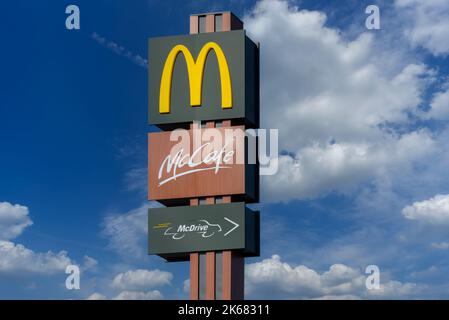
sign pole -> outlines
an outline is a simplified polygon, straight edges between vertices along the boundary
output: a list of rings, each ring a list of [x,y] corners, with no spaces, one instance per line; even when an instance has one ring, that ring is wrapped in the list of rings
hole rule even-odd
[[[215,300],[219,299],[216,294],[216,281],[217,277],[216,270],[221,270],[222,274],[218,275],[221,280],[221,300],[241,300],[244,296],[244,258],[233,252],[229,250],[221,252],[221,268],[217,268],[216,263],[216,255],[215,251],[206,252],[206,266],[205,274],[200,272],[199,267],[199,253],[190,253],[190,300],[201,300],[200,291],[200,283],[201,277],[205,277],[206,287],[205,300]],[[215,14],[196,15],[190,16],[190,34],[196,34],[200,32],[202,28],[200,19],[205,19],[205,32],[227,31],[243,29],[243,23],[228,11],[222,14],[221,30],[215,24]],[[230,196],[222,196],[222,203],[229,203],[232,201]],[[212,204],[216,203],[216,198],[210,197],[206,199],[206,204]],[[223,120],[222,127],[231,127],[231,120]],[[215,128],[215,122],[213,121],[208,121],[205,128]],[[199,205],[198,199],[192,199],[189,205]]]
[[[202,127],[221,134],[232,130],[244,133],[233,137],[237,141],[225,155],[243,153],[246,157],[244,132],[246,128],[257,128],[259,124],[259,53],[258,45],[246,36],[242,21],[230,12],[190,15],[190,36],[175,36],[149,39],[149,63],[152,67],[149,72],[149,124],[156,125],[163,131],[148,133],[149,199],[161,202],[165,208],[149,208],[149,254],[156,254],[169,261],[190,261],[190,300],[244,300],[244,257],[260,255],[259,213],[246,207],[246,203],[258,202],[259,196],[258,164],[233,163],[225,167],[211,168],[209,162],[189,162],[189,166],[181,165],[180,159],[190,156],[183,148],[176,149],[170,133],[177,127],[182,128],[190,127],[190,136],[194,138],[196,129]],[[218,68],[205,67],[209,52],[214,52]],[[204,78],[215,79],[217,70],[220,78],[221,92],[213,87],[214,81],[202,81],[204,71]],[[178,56],[184,56],[186,71],[182,71],[185,64],[175,65]],[[218,104],[216,99],[221,99],[221,109],[215,110],[209,106]],[[208,108],[200,106],[203,93],[211,100],[202,101]],[[181,109],[189,98],[191,108]],[[172,87],[172,77],[178,81]],[[198,80],[203,82],[200,86],[194,85]],[[203,143],[192,155],[205,146]],[[223,168],[227,171],[217,171]]]
[[[217,292],[216,284],[217,276],[221,281],[221,300],[243,300],[244,296],[244,257],[235,252],[230,250],[226,250],[218,254],[214,251],[203,253],[205,256],[205,270],[200,270],[200,253],[190,253],[190,300],[216,300],[220,299],[220,293]],[[217,199],[214,197],[207,197],[204,204],[215,204]],[[198,198],[193,198],[189,200],[191,206],[197,206],[201,203]],[[222,203],[232,203],[231,196],[222,196]],[[201,295],[201,288],[200,281],[205,280],[205,289],[204,296]],[[222,122],[222,127],[231,127],[231,120],[226,120]],[[215,128],[215,122],[211,121],[206,122],[206,128]],[[221,261],[217,262],[217,255],[221,256]],[[221,270],[221,274],[217,274],[217,270]],[[215,265],[220,262],[220,266]],[[193,125],[190,126],[193,130]]]
[[[200,257],[199,253],[190,253],[190,300],[197,300],[204,299],[209,300],[218,300],[216,287],[217,269],[221,270],[222,274],[218,275],[221,280],[221,300],[240,300],[244,298],[244,258],[240,256],[236,253],[228,250],[221,252],[221,268],[216,266],[217,255],[214,251],[206,252],[206,263],[204,271],[200,270]],[[190,34],[196,34],[200,32],[202,28],[200,19],[204,19],[205,27],[205,32],[227,31],[243,29],[243,23],[229,12],[226,12],[222,14],[221,31],[215,24],[215,14],[194,15],[190,16]],[[201,277],[204,277],[206,287],[204,298],[201,294]],[[205,204],[216,204],[216,198],[214,197],[208,197]],[[222,196],[222,203],[229,203],[232,201],[230,196]],[[215,128],[215,122],[213,121],[208,121],[205,128]],[[221,123],[223,127],[231,126],[231,120],[225,120]],[[195,198],[190,200],[190,205],[199,205],[199,199]]]

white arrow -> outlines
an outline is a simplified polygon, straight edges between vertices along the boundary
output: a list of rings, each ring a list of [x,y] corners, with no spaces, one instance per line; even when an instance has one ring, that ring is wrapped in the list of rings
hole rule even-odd
[[[226,217],[223,218],[234,225],[234,227],[229,230],[229,231],[224,234],[224,236],[226,236],[234,230],[239,227],[239,226],[240,225]]]

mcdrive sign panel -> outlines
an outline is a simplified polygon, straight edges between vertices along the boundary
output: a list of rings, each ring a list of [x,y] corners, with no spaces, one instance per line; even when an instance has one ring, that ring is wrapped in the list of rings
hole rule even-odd
[[[244,255],[249,256],[259,255],[259,214],[245,207],[244,202],[237,202],[224,204],[155,208],[149,209],[149,253],[159,255],[168,260],[180,260],[187,259],[189,252],[194,252],[224,250],[241,250]]]
[[[174,128],[177,124],[195,121],[208,121],[228,119],[240,119],[248,126],[259,126],[259,50],[256,44],[247,37],[244,30],[236,30],[227,32],[203,33],[199,34],[153,38],[149,39],[149,124],[157,125],[163,129]]]
[[[248,164],[246,160],[245,147],[245,135],[243,126],[234,126],[230,127],[207,128],[149,133],[149,157],[148,161],[149,165],[149,200],[155,200],[170,205],[170,200],[175,200],[201,197],[224,196],[238,196],[248,202],[254,202],[258,200],[258,189],[257,168],[256,164]]]

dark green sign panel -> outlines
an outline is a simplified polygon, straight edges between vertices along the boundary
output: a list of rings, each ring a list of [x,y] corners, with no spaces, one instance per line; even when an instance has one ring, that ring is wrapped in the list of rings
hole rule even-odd
[[[149,254],[157,254],[170,261],[181,260],[187,260],[189,252],[213,251],[222,250],[241,250],[245,256],[257,256],[259,252],[259,214],[247,208],[243,202],[222,204],[157,208],[149,208]]]
[[[256,44],[247,37],[244,30],[236,30],[227,32],[220,32],[153,38],[149,39],[149,124],[156,125],[164,129],[173,128],[181,123],[230,119],[238,119],[249,126],[259,126],[259,50]]]

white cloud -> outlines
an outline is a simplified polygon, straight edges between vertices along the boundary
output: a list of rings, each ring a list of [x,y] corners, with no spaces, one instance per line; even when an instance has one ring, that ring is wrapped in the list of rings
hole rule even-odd
[[[0,240],[8,240],[13,239],[20,235],[26,227],[31,226],[33,223],[29,216],[29,211],[27,207],[17,204],[13,205],[8,202],[0,202]]]
[[[123,290],[132,290],[146,288],[146,289],[160,286],[165,285],[169,285],[172,279],[173,279],[173,275],[169,272],[163,271],[157,270],[159,269],[153,270],[138,269],[136,270],[131,270],[124,273],[120,273],[113,279],[112,286]]]
[[[35,252],[27,248],[20,244],[16,244],[9,241],[0,241],[0,272],[15,273],[27,272],[45,274],[51,274],[64,271],[67,265],[71,264],[71,259],[67,256],[67,252],[63,251],[56,254],[50,251],[43,253]]]
[[[422,64],[405,63],[397,72],[385,67],[385,63],[374,55],[375,40],[372,34],[365,33],[351,41],[345,39],[339,31],[325,26],[326,16],[321,12],[301,10],[285,1],[260,1],[249,15],[245,17],[245,25],[253,39],[261,42],[262,88],[261,111],[263,127],[279,128],[280,148],[289,152],[279,158],[279,171],[277,175],[264,177],[262,188],[264,199],[273,201],[315,197],[333,191],[344,192],[364,182],[370,182],[393,167],[406,166],[423,156],[427,156],[433,149],[433,139],[425,130],[396,133],[390,125],[407,126],[410,122],[409,114],[417,113],[423,91],[433,79],[435,73]]]
[[[411,205],[407,206],[402,210],[402,214],[408,219],[421,221],[429,224],[438,225],[442,224],[447,225],[449,222],[449,195],[437,195],[432,198],[419,202],[415,202]]]
[[[109,246],[120,254],[126,256],[141,258],[147,255],[146,241],[148,224],[147,218],[148,212],[147,208],[161,206],[153,201],[148,204],[145,204],[138,208],[129,211],[123,214],[114,214],[106,216],[103,222],[103,233],[109,240]]]
[[[129,50],[118,44],[112,41],[107,40],[106,38],[101,36],[97,33],[93,32],[91,36],[96,42],[103,46],[107,48],[118,55],[124,57],[130,61],[140,66],[140,67],[147,68],[148,66],[148,61],[140,56],[139,54],[135,54]]]
[[[132,169],[127,172],[126,173],[124,181],[127,189],[129,191],[137,191],[142,194],[147,194],[148,178],[148,168],[146,167],[140,168],[142,167],[138,167]]]
[[[320,297],[319,297],[312,300],[360,300],[360,297],[359,297],[352,295],[328,295]]]
[[[402,283],[398,281],[389,281],[381,286],[379,290],[369,290],[367,296],[368,298],[389,299],[400,299],[411,298],[422,291],[425,287],[425,286],[412,283]]]
[[[405,35],[410,42],[415,46],[421,46],[437,56],[442,55],[447,55],[449,52],[449,38],[446,31],[449,30],[449,2],[446,0],[396,0],[395,5],[399,15],[407,26],[405,30]]]
[[[432,242],[431,247],[437,249],[445,250],[449,249],[449,242],[441,242],[437,243],[433,243]]]
[[[90,295],[90,296],[85,299],[87,300],[105,300],[107,299],[106,296],[103,295],[99,293],[96,292]]]
[[[190,292],[190,279],[186,279],[185,281],[184,279],[183,286],[183,292],[188,293]]]
[[[424,117],[428,119],[443,120],[449,120],[449,89],[445,90],[447,91],[443,91],[439,92],[434,96],[430,106],[431,106],[430,110],[426,113],[424,113]],[[445,86],[449,88],[449,84],[445,84],[447,85]]]
[[[333,190],[344,192],[350,191],[359,183],[372,179],[385,173],[388,168],[405,167],[410,159],[418,160],[427,156],[435,150],[435,143],[428,131],[419,131],[404,135],[399,138],[387,138],[375,143],[348,143],[344,142],[324,145],[315,144],[301,148],[294,156],[284,155],[279,157],[279,170],[276,176],[264,177],[266,191],[265,199],[272,200],[288,200],[292,198],[304,198],[317,196]]]
[[[98,261],[95,259],[89,256],[85,255],[83,258],[83,264],[82,268],[84,271],[94,269],[98,266]]]
[[[115,297],[114,296],[113,300],[159,300],[163,299],[163,295],[157,290],[153,290],[153,291],[146,292],[134,291],[124,291],[119,294]]]
[[[380,298],[409,297],[418,293],[423,287],[412,283],[404,283],[389,280],[387,281],[381,279],[380,290],[368,290],[365,285],[366,277],[358,270],[342,264],[335,264],[330,267],[329,270],[321,274],[314,270],[303,265],[293,266],[287,263],[282,262],[278,255],[274,255],[270,258],[262,261],[250,264],[246,266],[246,281],[248,298],[266,298],[270,299],[274,298],[303,299],[337,299]]]
[[[13,205],[8,202],[0,202],[0,273],[17,274],[24,274],[28,273],[49,275],[65,271],[66,266],[75,262],[70,259],[66,251],[62,251],[55,253],[51,251],[43,252],[36,252],[28,248],[21,244],[8,241],[22,234],[24,229],[33,224],[29,216],[29,209],[25,206],[17,204]],[[96,260],[90,257],[84,256],[84,269],[91,268],[96,264]]]
[[[101,282],[108,285],[102,287],[103,293],[95,292],[85,299],[90,300],[102,300],[111,298],[114,300],[156,300],[163,299],[162,293],[158,290],[149,290],[166,285],[170,285],[173,278],[173,275],[169,272],[157,270],[136,269],[117,274],[113,279],[105,279]]]

